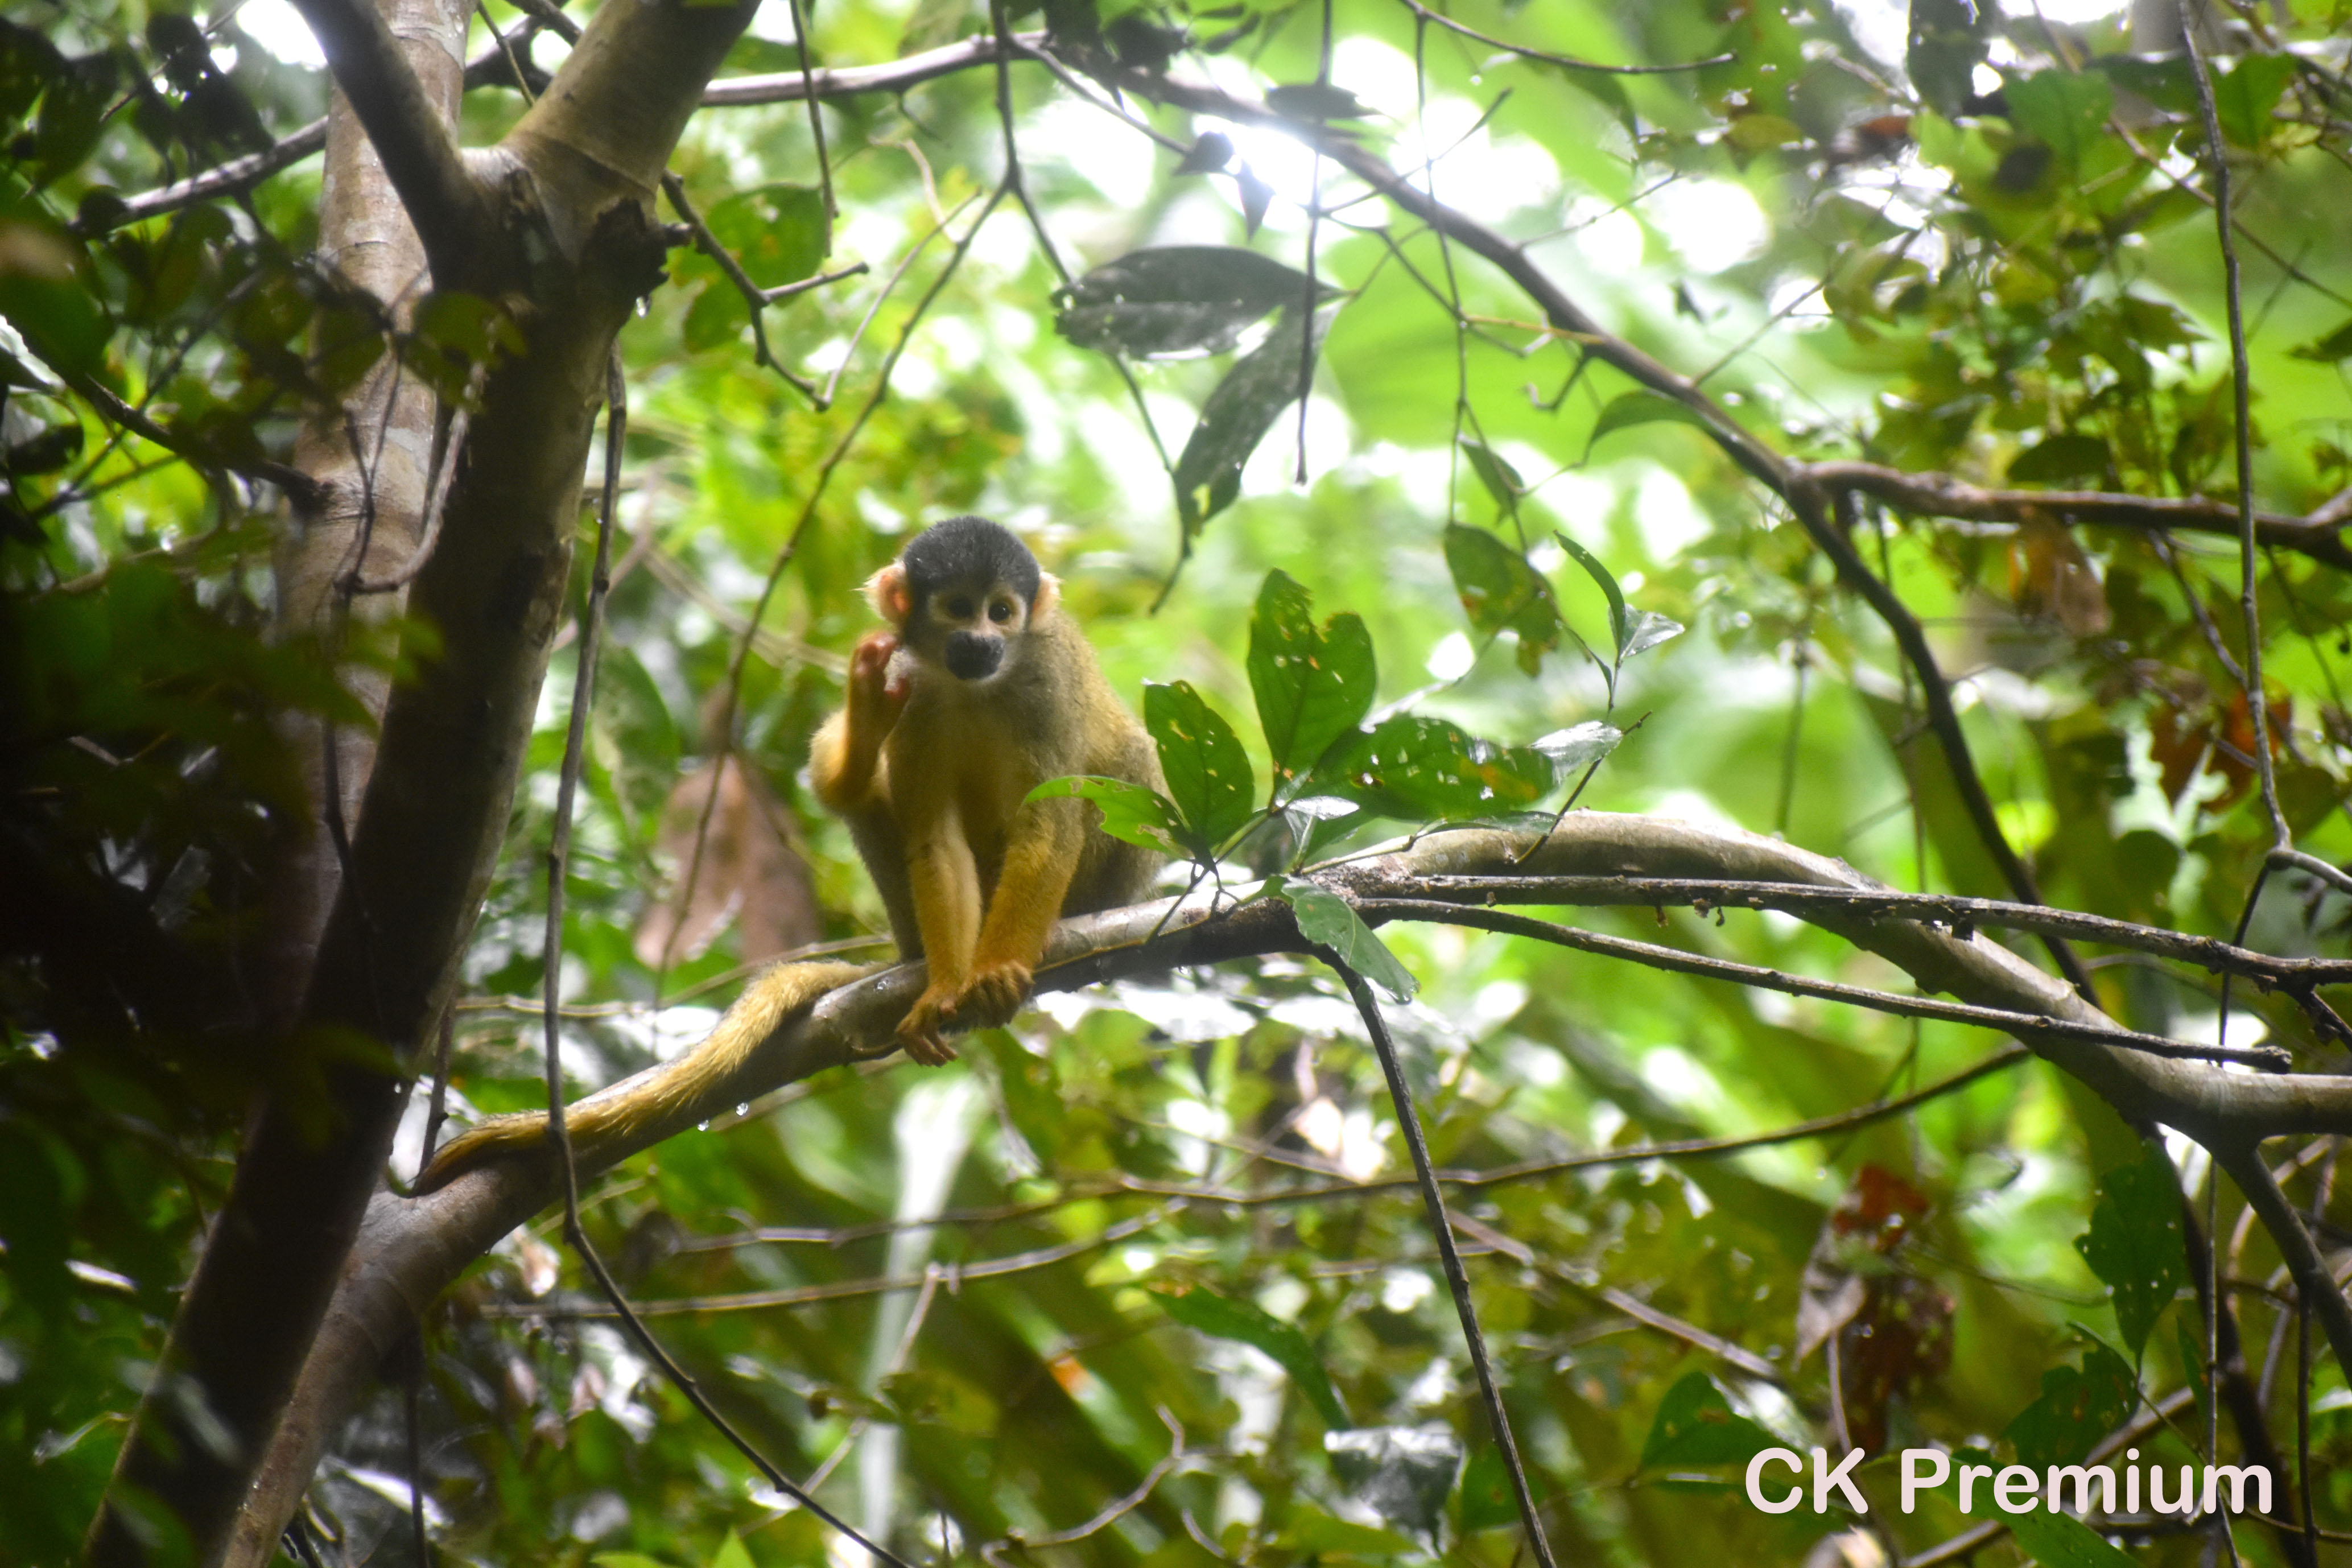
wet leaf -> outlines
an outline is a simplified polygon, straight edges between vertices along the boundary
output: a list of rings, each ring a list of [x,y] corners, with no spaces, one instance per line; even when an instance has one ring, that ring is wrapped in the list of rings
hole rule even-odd
[[[1079,345],[1145,359],[1196,356],[1230,350],[1247,328],[1278,307],[1302,304],[1309,288],[1305,274],[1246,248],[1213,246],[1171,246],[1137,250],[1085,274],[1070,285],[1055,324],[1064,337]]]
[[[1241,743],[1229,723],[1186,681],[1145,685],[1145,723],[1157,744],[1168,786],[1168,796],[1182,818],[1181,835],[1188,852],[1200,858],[1213,853],[1249,821],[1255,812],[1254,770]]]
[[[1300,384],[1304,327],[1298,310],[1284,310],[1274,331],[1260,346],[1236,363],[1209,397],[1176,464],[1174,485],[1182,527],[1191,535],[1238,497],[1243,470],[1249,458],[1285,409],[1297,398]],[[1331,307],[1315,313],[1314,342],[1318,351],[1329,321]]]
[[[1295,776],[1311,771],[1335,742],[1357,728],[1374,701],[1377,679],[1371,639],[1360,618],[1349,612],[1333,616],[1318,628],[1312,618],[1309,592],[1279,570],[1269,573],[1262,587],[1251,625],[1247,669],[1274,773],[1274,791]]]

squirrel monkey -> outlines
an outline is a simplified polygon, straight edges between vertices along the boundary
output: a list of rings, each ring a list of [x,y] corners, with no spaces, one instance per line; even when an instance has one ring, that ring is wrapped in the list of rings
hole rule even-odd
[[[935,1066],[952,1059],[947,1030],[1006,1023],[1025,1001],[1055,919],[1133,903],[1147,891],[1162,858],[1102,833],[1096,806],[1074,797],[1026,801],[1036,784],[1059,776],[1097,773],[1164,790],[1157,752],[1147,732],[1110,689],[1080,628],[1060,607],[1058,584],[1009,530],[969,515],[933,525],[866,584],[868,599],[892,629],[867,633],[853,654],[845,704],[816,732],[810,777],[821,803],[844,818],[884,902],[902,961],[925,960],[928,984],[898,1027],[898,1043],[913,1059]],[[682,1056],[568,1107],[567,1131],[580,1152],[698,1122],[725,1106],[704,1103],[783,1021],[823,994],[882,966],[801,962],[773,966],[752,982],[708,1037]],[[545,1134],[543,1112],[490,1118],[446,1144],[417,1180],[426,1192],[486,1159],[533,1151]]]

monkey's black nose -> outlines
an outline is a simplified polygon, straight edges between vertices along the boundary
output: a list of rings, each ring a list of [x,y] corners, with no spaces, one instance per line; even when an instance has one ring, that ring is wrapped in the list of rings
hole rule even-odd
[[[976,632],[960,631],[950,635],[945,646],[945,661],[950,672],[960,679],[970,680],[984,679],[996,671],[1002,660],[1003,646],[1001,638]]]

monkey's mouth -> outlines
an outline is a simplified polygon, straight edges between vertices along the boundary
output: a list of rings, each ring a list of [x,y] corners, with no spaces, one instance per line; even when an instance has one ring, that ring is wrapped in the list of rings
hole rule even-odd
[[[972,632],[956,632],[948,638],[944,651],[944,662],[950,672],[961,679],[971,681],[984,679],[996,672],[1002,663],[1003,646],[1001,639]]]

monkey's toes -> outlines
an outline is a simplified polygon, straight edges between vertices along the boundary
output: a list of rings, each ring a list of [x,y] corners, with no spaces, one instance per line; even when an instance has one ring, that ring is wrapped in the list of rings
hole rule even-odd
[[[909,1058],[926,1066],[941,1066],[956,1059],[956,1053],[946,1042],[941,1029],[950,1010],[947,1000],[928,993],[919,997],[898,1025],[896,1032],[898,1044]]]
[[[961,1005],[963,1016],[974,1022],[994,1026],[1008,1023],[1028,999],[1033,988],[1033,973],[1029,966],[1012,960],[980,968],[966,988]]]

